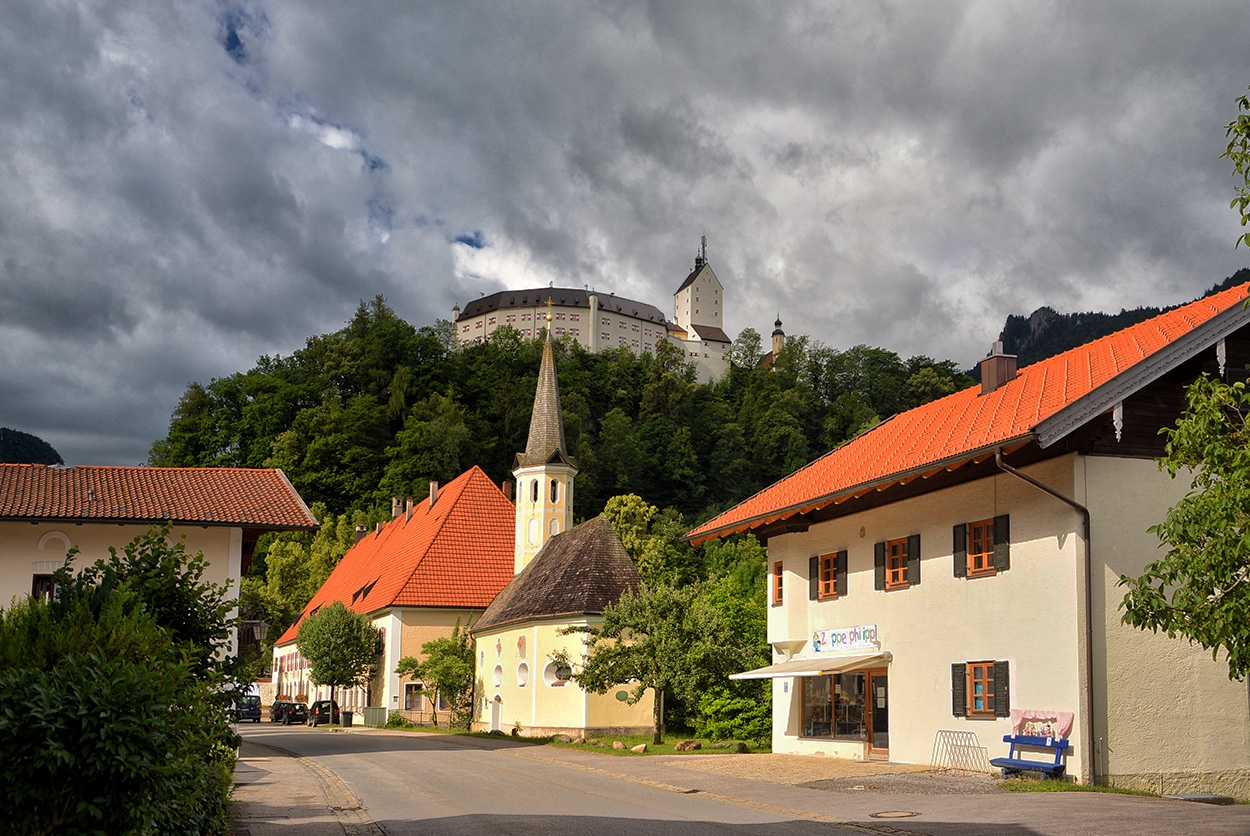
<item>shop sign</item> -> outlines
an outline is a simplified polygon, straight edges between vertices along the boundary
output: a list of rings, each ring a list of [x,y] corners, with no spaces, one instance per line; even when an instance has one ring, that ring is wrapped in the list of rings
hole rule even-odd
[[[877,626],[873,624],[853,627],[814,631],[812,638],[813,651],[821,652],[872,649],[880,648],[877,638]]]

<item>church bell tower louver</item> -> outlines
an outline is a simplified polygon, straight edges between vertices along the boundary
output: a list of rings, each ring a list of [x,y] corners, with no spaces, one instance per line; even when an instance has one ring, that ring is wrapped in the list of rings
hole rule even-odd
[[[526,450],[517,454],[513,472],[516,482],[516,524],[515,573],[520,574],[551,536],[572,528],[574,479],[578,471],[575,461],[567,454],[552,341],[552,301],[548,299],[547,328]]]

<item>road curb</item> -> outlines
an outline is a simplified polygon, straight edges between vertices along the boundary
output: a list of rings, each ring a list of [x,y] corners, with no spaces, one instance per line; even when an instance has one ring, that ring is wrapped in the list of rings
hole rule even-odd
[[[369,815],[363,804],[337,775],[316,761],[277,746],[247,740],[246,745],[268,750],[290,759],[301,765],[315,778],[323,793],[329,811],[335,818],[347,836],[385,836],[384,832]],[[242,836],[245,831],[235,830],[236,836]]]

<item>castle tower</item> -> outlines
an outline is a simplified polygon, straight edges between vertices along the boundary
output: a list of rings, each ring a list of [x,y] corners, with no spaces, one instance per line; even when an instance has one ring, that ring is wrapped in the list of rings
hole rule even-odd
[[[699,253],[696,257],[694,269],[685,279],[674,295],[674,320],[688,335],[687,339],[709,339],[718,340],[723,333],[723,288],[712,269],[707,257],[707,240],[705,234],[701,239]]]
[[[517,455],[513,471],[516,481],[516,524],[515,573],[519,574],[553,535],[566,531],[572,527],[574,478],[578,472],[575,462],[567,453],[554,359],[551,304],[548,300],[547,330],[526,450]]]

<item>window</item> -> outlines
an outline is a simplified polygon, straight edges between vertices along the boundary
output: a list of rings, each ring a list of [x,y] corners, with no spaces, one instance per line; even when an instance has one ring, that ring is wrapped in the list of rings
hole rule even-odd
[[[875,588],[879,590],[905,589],[920,584],[920,535],[913,535],[909,537],[877,543],[874,556]]]
[[[536,504],[538,500],[538,479],[533,479],[531,486],[531,503]]]
[[[553,504],[558,501],[558,488],[559,482],[555,479],[550,480],[550,499]]]
[[[469,323],[468,325],[467,323],[462,326],[462,333],[468,333],[470,329]]]
[[[577,313],[570,313],[569,316],[569,320],[575,322],[580,320],[580,315]]]
[[[419,683],[405,683],[404,690],[404,709],[412,711],[424,711],[424,684]]]
[[[784,587],[783,583],[784,577],[782,561],[774,563],[773,582],[773,587],[772,604],[779,605],[783,603],[783,591]]]
[[[34,599],[54,600],[56,596],[56,587],[53,574],[35,574],[33,577],[31,594]]]
[[[958,663],[952,664],[952,710],[954,716],[974,718],[1010,717],[1009,674],[1009,664],[1006,660]]]
[[[1002,515],[994,518],[953,526],[953,568],[955,577],[974,577],[991,576],[1010,568],[1010,531],[1008,515]]]
[[[495,325],[497,321],[496,317],[493,316],[488,318],[488,325]]]
[[[847,551],[809,557],[809,600],[820,600],[833,599],[846,594],[847,574]]]

